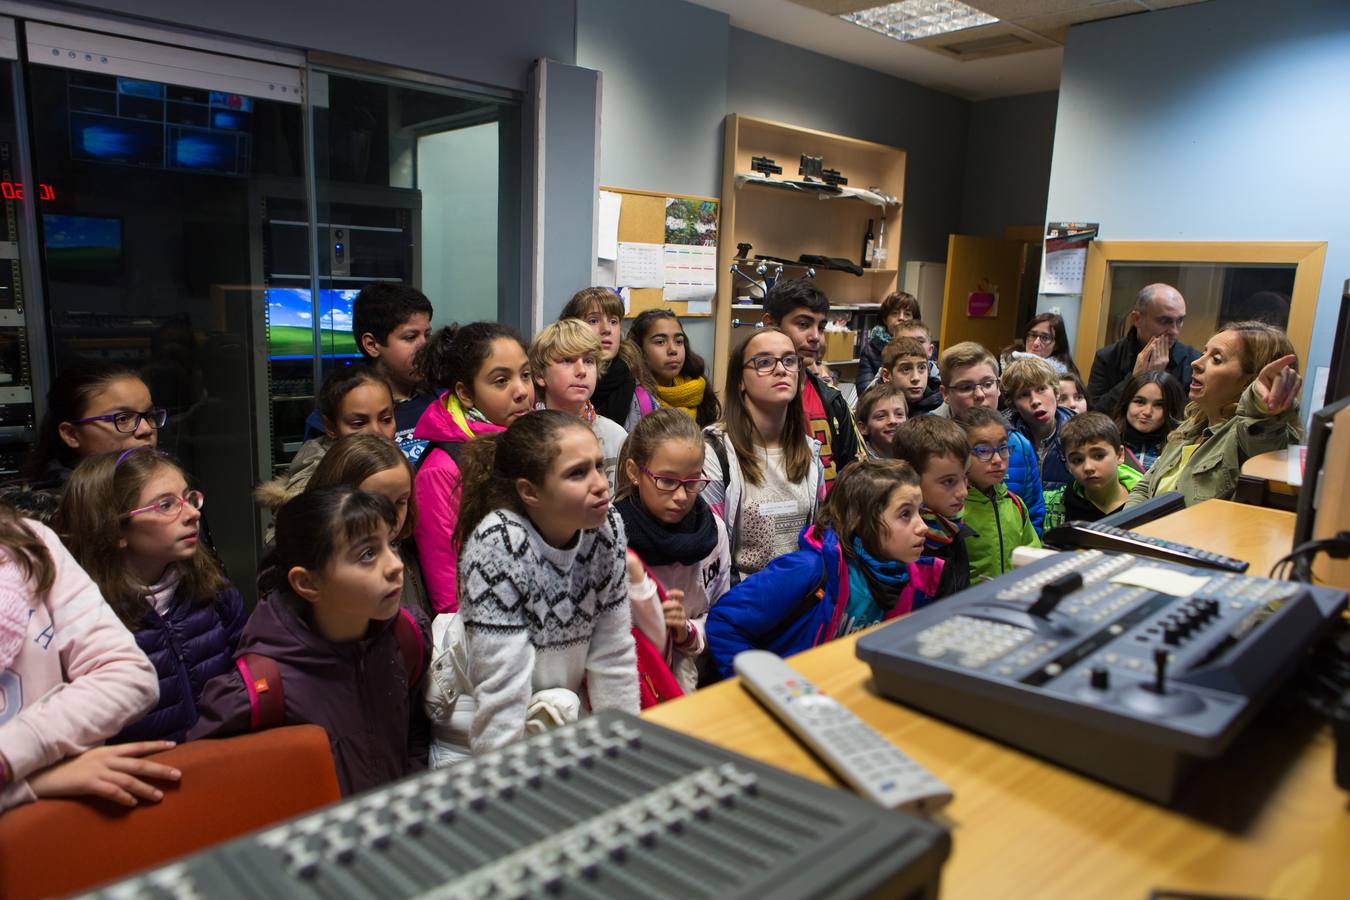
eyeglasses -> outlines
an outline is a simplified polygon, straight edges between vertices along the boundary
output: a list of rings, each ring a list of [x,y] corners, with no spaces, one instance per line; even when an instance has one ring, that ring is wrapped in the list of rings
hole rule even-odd
[[[73,424],[84,424],[99,421],[109,421],[118,432],[131,434],[138,430],[143,420],[149,422],[153,428],[158,429],[163,427],[167,421],[168,411],[162,408],[155,408],[142,412],[123,411],[115,413],[89,417],[77,420]]]
[[[762,375],[771,373],[781,363],[785,372],[792,373],[798,370],[800,363],[800,357],[793,352],[779,357],[767,355],[757,355],[748,360],[745,364],[745,368],[753,368],[755,372]]]
[[[1029,332],[1026,336],[1027,343],[1039,343],[1052,344],[1056,338],[1053,334],[1036,332]]]
[[[143,513],[152,512],[162,517],[180,518],[183,508],[190,506],[196,510],[201,510],[204,505],[204,494],[197,490],[192,490],[180,497],[169,495],[163,496],[152,504],[132,510],[123,515],[127,518],[132,518]]]
[[[1006,442],[998,447],[991,447],[987,445],[977,445],[971,449],[971,453],[978,459],[983,462],[989,462],[996,454],[1006,461],[1010,456],[1010,450],[1009,446]]]
[[[977,382],[963,382],[952,385],[949,390],[961,396],[967,396],[972,394],[978,390],[986,394],[994,392],[998,386],[998,380],[995,378],[990,378]]]
[[[681,479],[670,476],[658,475],[639,465],[640,471],[650,477],[657,489],[664,492],[673,492],[683,486],[688,494],[693,495],[700,493],[711,483],[711,479],[705,478]]]

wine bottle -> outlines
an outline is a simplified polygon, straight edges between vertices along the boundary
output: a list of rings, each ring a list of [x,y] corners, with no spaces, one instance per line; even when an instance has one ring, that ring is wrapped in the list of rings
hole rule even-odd
[[[873,225],[874,220],[869,218],[866,231],[863,239],[860,265],[864,268],[870,268],[872,264],[872,251],[874,242]]]

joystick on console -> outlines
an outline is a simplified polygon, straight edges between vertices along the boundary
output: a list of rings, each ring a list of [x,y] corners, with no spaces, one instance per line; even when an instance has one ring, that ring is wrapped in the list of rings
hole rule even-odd
[[[1150,689],[1160,696],[1166,694],[1166,669],[1169,658],[1169,654],[1167,650],[1160,648],[1156,648],[1153,653],[1153,658],[1155,667],[1154,682]]]
[[[1041,589],[1038,600],[1028,610],[1029,614],[1047,620],[1049,615],[1065,597],[1082,588],[1084,583],[1082,574],[1076,571],[1071,571],[1045,584]]]

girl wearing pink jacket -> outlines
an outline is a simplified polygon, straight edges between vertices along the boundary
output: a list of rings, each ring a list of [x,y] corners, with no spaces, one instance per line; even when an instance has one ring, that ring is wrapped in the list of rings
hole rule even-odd
[[[51,530],[33,521],[21,520],[12,508],[0,504],[0,811],[42,797],[99,796],[128,806],[161,800],[162,793],[150,780],[178,780],[178,770],[140,758],[173,747],[170,741],[150,741],[103,747],[95,747],[153,708],[158,700],[158,677],[154,668],[93,583]]]
[[[480,434],[502,432],[509,424],[534,409],[534,390],[526,348],[520,335],[511,327],[497,322],[476,322],[461,326],[450,325],[436,331],[421,352],[420,369],[431,384],[447,386],[448,390],[421,415],[413,437],[429,442],[415,476],[414,493],[418,513],[414,534],[431,604],[436,614],[457,611],[457,549],[453,537],[458,519],[462,486],[458,460],[463,447]]]

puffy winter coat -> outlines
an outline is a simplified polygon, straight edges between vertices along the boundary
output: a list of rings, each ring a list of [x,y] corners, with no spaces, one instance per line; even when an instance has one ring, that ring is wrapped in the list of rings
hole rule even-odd
[[[156,707],[108,741],[114,743],[153,740],[183,741],[198,717],[198,704],[207,681],[234,669],[234,653],[248,614],[240,593],[229,584],[207,602],[195,602],[180,585],[175,589],[171,604],[163,614],[149,607],[134,635],[137,644],[155,667],[159,681],[159,700]]]

